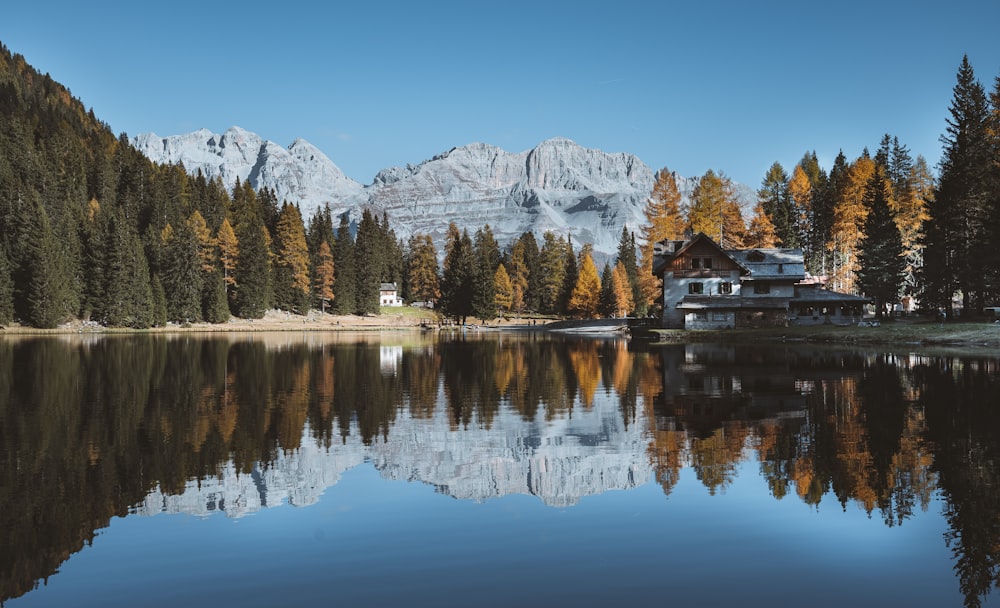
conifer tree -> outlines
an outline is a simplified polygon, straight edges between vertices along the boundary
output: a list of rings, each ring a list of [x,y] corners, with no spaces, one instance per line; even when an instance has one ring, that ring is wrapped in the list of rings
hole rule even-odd
[[[731,180],[722,174],[718,175],[709,169],[699,180],[692,194],[692,201],[689,211],[689,224],[695,234],[702,232],[714,240],[723,248],[738,248],[742,243],[744,228],[738,204]]]
[[[438,272],[437,252],[430,234],[414,234],[410,240],[409,249],[409,261],[407,265],[407,277],[408,295],[413,301],[426,302],[436,302],[440,295]]]
[[[520,238],[514,242],[509,255],[508,272],[512,286],[512,308],[519,315],[523,313],[528,304],[529,274],[527,255],[527,247],[524,239]]]
[[[362,218],[358,226],[357,235],[354,245],[355,265],[355,284],[356,312],[361,314],[370,313],[378,313],[380,309],[379,290],[385,267],[385,245],[378,222],[370,210],[365,209],[362,214]]]
[[[614,268],[612,275],[614,299],[614,313],[616,317],[627,317],[634,308],[634,303],[632,299],[632,291],[629,285],[627,271],[622,263],[619,261]]]
[[[310,287],[310,263],[303,222],[298,207],[287,202],[283,205],[277,221],[275,239],[276,257],[274,267],[275,295],[275,305],[283,310],[305,314],[309,310]]]
[[[335,268],[334,291],[336,295],[333,305],[333,311],[337,314],[345,315],[354,313],[357,308],[356,304],[354,243],[347,217],[341,216],[336,238],[334,250]]]
[[[576,284],[579,273],[577,257],[574,252],[570,236],[566,236],[565,245],[564,277],[559,302],[559,314],[567,314],[568,310],[569,302]]]
[[[775,228],[770,219],[765,211],[762,203],[759,200],[754,210],[754,215],[748,228],[744,246],[748,248],[775,248],[778,241]]]
[[[236,285],[236,270],[239,257],[239,245],[234,231],[230,223],[228,218],[224,218],[218,230],[216,239],[219,247],[219,256],[223,274],[224,283],[226,287],[228,300],[232,303],[234,289]]]
[[[592,318],[597,315],[601,296],[601,281],[589,251],[585,249],[581,255],[579,275],[569,302],[569,313],[580,318]]]
[[[98,319],[104,324],[109,326],[142,328],[150,326],[156,322],[152,289],[149,276],[149,270],[140,240],[120,209],[110,213],[106,225],[106,235],[102,240],[106,244],[103,262],[105,284],[102,291]]]
[[[925,242],[924,274],[927,288],[924,298],[927,304],[944,307],[950,316],[952,295],[961,291],[963,308],[967,313],[975,309],[982,310],[986,289],[985,278],[978,262],[989,258],[997,243],[990,243],[986,229],[990,195],[991,158],[987,141],[988,104],[983,86],[977,81],[967,56],[962,61],[957,75],[946,132],[941,138],[944,147],[937,190],[928,210],[929,218]]]
[[[204,320],[210,323],[217,324],[226,323],[230,318],[230,313],[226,288],[224,279],[221,269],[214,268],[204,276],[203,315]]]
[[[491,229],[488,224],[476,231],[474,239],[475,275],[473,281],[473,291],[472,314],[484,321],[496,316],[497,311],[495,278],[496,270],[500,260],[499,248]]]
[[[237,185],[232,196],[233,204],[234,229],[239,245],[239,253],[235,270],[235,294],[233,311],[236,315],[243,318],[262,318],[272,302],[272,289],[270,236],[264,224],[261,210],[255,194],[251,188]],[[168,287],[164,278],[164,288]]]
[[[505,313],[510,313],[514,302],[514,289],[504,264],[499,264],[494,275],[495,293],[495,301],[497,306]]]
[[[905,267],[903,256],[902,242],[899,231],[889,207],[891,195],[891,184],[887,178],[884,165],[878,165],[866,189],[865,202],[869,210],[865,220],[863,240],[861,246],[858,276],[861,289],[869,296],[874,297],[877,317],[881,318],[886,306],[895,302],[899,294],[903,279]]]
[[[599,314],[606,317],[611,317],[616,315],[617,302],[615,290],[614,271],[612,267],[606,262],[601,274],[601,289],[598,308]]]
[[[319,256],[321,243],[326,242],[332,260],[335,235],[329,203],[326,203],[323,207],[317,210],[310,219],[306,233],[306,238],[310,259],[312,294],[312,301],[324,308],[323,299],[318,292],[320,282],[316,274],[319,270],[320,261]]]
[[[533,232],[527,231],[520,236],[518,241],[523,247],[523,259],[527,271],[526,275],[525,306],[528,310],[540,311],[542,307],[541,299],[542,285],[541,254]]]
[[[42,328],[53,328],[70,316],[71,312],[68,305],[67,282],[65,263],[47,214],[41,205],[34,205],[33,210],[36,216],[27,250],[28,256],[26,263],[27,276],[25,300],[26,308],[25,320],[32,326]]]
[[[13,320],[13,280],[10,265],[3,247],[0,243],[0,326],[8,324]]]
[[[792,248],[800,246],[794,220],[795,216],[788,187],[789,177],[779,162],[774,162],[763,179],[762,185],[757,194],[759,202],[775,227],[778,243],[781,247]]]
[[[640,308],[646,310],[657,300],[662,290],[662,278],[653,275],[652,270],[655,244],[667,240],[677,240],[683,238],[686,222],[681,207],[681,195],[677,186],[675,175],[665,167],[656,173],[653,191],[646,204],[644,211],[646,222],[641,229],[643,242],[640,252],[638,275]]]
[[[543,234],[543,244],[539,257],[540,261],[539,265],[540,277],[539,283],[540,311],[546,314],[558,314],[560,310],[560,298],[562,294],[565,277],[565,240],[549,230]]]
[[[151,287],[151,326],[158,327],[162,327],[166,325],[167,321],[167,308],[165,292],[158,274],[154,274],[150,279]]]
[[[864,149],[862,156],[848,166],[841,188],[837,195],[834,208],[834,221],[831,237],[833,253],[833,262],[831,287],[837,291],[852,293],[857,292],[856,275],[859,265],[858,253],[868,209],[864,202],[865,190],[875,171],[875,163]]]
[[[464,325],[468,316],[472,314],[473,286],[476,265],[472,241],[466,230],[460,233],[455,223],[450,223],[446,237],[444,262],[441,285],[441,307],[444,312]]]
[[[319,250],[316,257],[317,260],[313,275],[314,279],[313,287],[313,291],[318,302],[321,312],[325,313],[327,307],[334,299],[333,287],[335,274],[335,268],[333,255],[327,240],[322,240],[319,246]]]
[[[199,252],[200,248],[197,237],[188,222],[181,221],[179,225],[171,230],[164,230],[163,244],[164,248],[164,258],[161,270],[161,278],[167,298],[167,307],[168,319],[175,322],[193,322],[201,319],[202,305],[202,292],[204,281]],[[169,223],[166,228],[172,228]]]

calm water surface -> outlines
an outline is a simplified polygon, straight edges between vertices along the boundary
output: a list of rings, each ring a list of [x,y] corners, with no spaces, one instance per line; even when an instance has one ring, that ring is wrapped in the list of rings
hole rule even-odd
[[[285,605],[526,606],[999,606],[1000,570],[1000,357],[710,345],[647,346],[615,340],[558,339],[536,335],[486,335],[457,338],[403,334],[274,334],[253,336],[0,339],[0,602],[5,606],[268,606]]]

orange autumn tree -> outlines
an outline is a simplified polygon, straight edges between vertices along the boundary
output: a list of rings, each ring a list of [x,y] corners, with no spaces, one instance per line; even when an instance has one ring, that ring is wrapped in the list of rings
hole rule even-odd
[[[580,266],[577,280],[571,295],[568,307],[571,314],[580,318],[593,318],[597,315],[601,289],[601,282],[589,251],[585,249],[581,254]]]
[[[652,193],[647,201],[644,211],[646,222],[641,228],[643,242],[640,252],[639,277],[640,293],[648,307],[659,300],[662,289],[662,279],[652,275],[652,268],[655,244],[664,240],[677,240],[682,238],[687,225],[681,206],[681,195],[678,188],[675,175],[665,167],[656,174]]]

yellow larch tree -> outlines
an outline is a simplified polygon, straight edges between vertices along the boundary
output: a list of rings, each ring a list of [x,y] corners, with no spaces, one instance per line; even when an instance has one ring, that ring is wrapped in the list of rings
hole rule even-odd
[[[506,313],[510,313],[514,298],[514,289],[507,271],[503,264],[499,264],[494,275],[495,294],[494,299],[496,306]]]
[[[597,314],[601,289],[601,281],[589,251],[582,251],[577,280],[571,295],[568,307],[570,313],[580,318],[594,318]]]
[[[238,240],[228,218],[224,219],[217,232],[216,239],[219,247],[220,259],[223,269],[225,282],[228,289],[236,284],[234,273],[237,265],[239,253]]]
[[[320,245],[317,255],[316,267],[314,272],[315,292],[319,300],[321,311],[325,313],[326,306],[335,299],[333,289],[335,273],[334,258],[328,242],[324,239]]]

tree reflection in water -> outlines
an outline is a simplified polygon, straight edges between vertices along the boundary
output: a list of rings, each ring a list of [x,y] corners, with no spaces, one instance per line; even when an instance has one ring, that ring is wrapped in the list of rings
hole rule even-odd
[[[387,468],[400,420],[429,421],[445,414],[449,433],[511,433],[511,417],[527,426],[582,416],[604,397],[616,399],[618,421],[574,438],[606,450],[618,435],[644,438],[628,462],[642,463],[668,496],[687,467],[713,495],[730,486],[746,461],[758,461],[762,478],[775,499],[794,497],[816,508],[828,494],[877,516],[888,526],[904,525],[917,509],[927,509],[936,491],[945,499],[949,545],[966,605],[977,605],[997,582],[1000,553],[1000,442],[1000,363],[996,357],[925,356],[815,348],[768,348],[698,344],[640,347],[620,340],[552,339],[539,334],[440,338],[433,336],[356,336],[313,334],[303,337],[126,337],[0,340],[0,530],[0,600],[21,596],[54,572],[115,516],[125,516],[152,493],[182,494],[192,479],[213,479],[225,466],[247,474],[301,448],[305,439],[331,451],[350,443],[381,447]],[[532,455],[534,437],[523,436],[523,454]],[[629,443],[609,448],[634,451]]]

